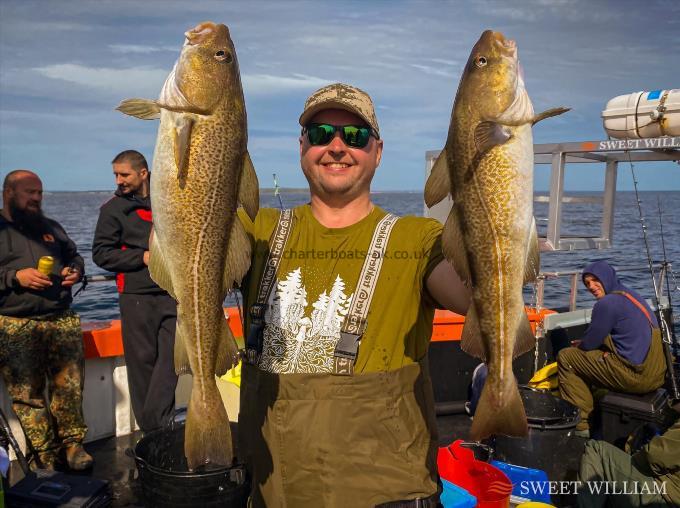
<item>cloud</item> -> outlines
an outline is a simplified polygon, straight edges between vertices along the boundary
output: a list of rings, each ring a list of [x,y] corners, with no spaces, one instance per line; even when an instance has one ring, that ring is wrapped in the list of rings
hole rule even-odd
[[[242,76],[243,85],[249,94],[275,94],[283,92],[302,90],[306,91],[332,83],[332,81],[327,79],[301,74],[294,74],[291,76],[279,76],[267,74],[251,74]]]
[[[410,64],[412,67],[422,71],[428,74],[446,77],[450,77],[454,76],[452,72],[448,72],[440,68],[418,64]]]
[[[96,67],[90,67],[78,64],[67,63],[50,65],[33,69],[35,72],[52,79],[65,81],[96,90],[113,93],[117,96],[133,95],[138,96],[143,94],[154,96],[158,94],[168,74],[168,70],[149,67],[116,68]]]
[[[112,44],[108,46],[114,53],[129,54],[147,54],[159,52],[177,52],[179,47],[171,46],[153,46],[145,45],[123,44]]]

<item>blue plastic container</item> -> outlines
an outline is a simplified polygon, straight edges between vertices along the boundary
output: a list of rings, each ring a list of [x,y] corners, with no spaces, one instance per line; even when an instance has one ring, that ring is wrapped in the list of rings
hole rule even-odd
[[[441,479],[443,486],[443,492],[440,497],[440,501],[444,508],[474,508],[477,504],[477,498],[471,494],[466,490],[444,479]]]
[[[504,472],[513,484],[513,488],[512,495],[518,497],[547,503],[551,503],[549,484],[547,475],[545,471],[514,465],[499,461],[493,460],[491,464]]]

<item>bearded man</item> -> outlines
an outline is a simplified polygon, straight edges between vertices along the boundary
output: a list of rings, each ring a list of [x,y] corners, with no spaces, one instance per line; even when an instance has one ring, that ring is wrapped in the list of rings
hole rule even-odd
[[[84,275],[84,261],[77,251],[76,246],[57,222],[44,216],[41,207],[43,190],[40,178],[31,171],[21,169],[10,172],[3,181],[3,207],[0,213],[0,370],[12,400],[12,406],[35,454],[37,467],[53,469],[61,451],[70,469],[81,470],[91,467],[93,459],[83,448],[82,443],[87,431],[82,412],[83,369],[84,365],[82,334],[79,316],[70,309],[72,299],[71,288]],[[47,274],[37,269],[40,258],[46,256],[53,258],[53,268]],[[44,396],[47,381],[49,388],[49,402]]]

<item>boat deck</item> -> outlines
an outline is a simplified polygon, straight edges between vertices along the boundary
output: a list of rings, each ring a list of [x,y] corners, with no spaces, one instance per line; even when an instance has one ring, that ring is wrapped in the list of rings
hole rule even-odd
[[[91,471],[75,474],[90,475],[95,478],[105,479],[110,482],[113,500],[111,507],[143,508],[140,486],[136,480],[136,470],[134,460],[125,453],[128,448],[133,449],[142,435],[141,430],[125,436],[105,438],[86,445],[87,450],[95,457],[95,464]],[[461,414],[439,416],[437,420],[440,437],[439,442],[440,446],[448,445],[456,439],[466,438],[471,424],[469,416]],[[12,485],[24,477],[16,461],[12,465],[10,477]],[[575,506],[575,499],[566,498],[558,502],[558,506],[566,507]]]

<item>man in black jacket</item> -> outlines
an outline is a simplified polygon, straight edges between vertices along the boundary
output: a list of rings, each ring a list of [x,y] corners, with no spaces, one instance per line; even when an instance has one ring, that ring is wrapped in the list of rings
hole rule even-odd
[[[61,447],[70,468],[78,470],[86,469],[92,465],[92,457],[84,450],[82,443],[87,431],[82,412],[83,368],[84,364],[82,336],[79,316],[69,308],[72,301],[71,288],[84,274],[84,261],[60,224],[42,215],[42,183],[36,174],[27,170],[15,170],[6,175],[3,186],[3,208],[0,213],[0,369],[12,400],[12,406],[38,459],[37,465],[52,470]],[[49,255],[53,260],[53,268],[42,272],[37,269],[40,258]],[[44,394],[46,377],[49,383],[49,405],[45,402]],[[55,440],[54,426],[59,440]]]
[[[148,267],[149,239],[152,223],[149,193],[149,173],[147,163],[142,154],[133,150],[127,150],[117,155],[112,162],[117,188],[114,197],[101,207],[92,248],[94,262],[102,268],[117,273],[117,283],[122,326],[122,332],[129,387],[133,411],[140,427],[145,433],[161,426],[174,410],[174,398],[177,379],[174,368],[174,339],[176,323],[176,302],[150,278]]]

